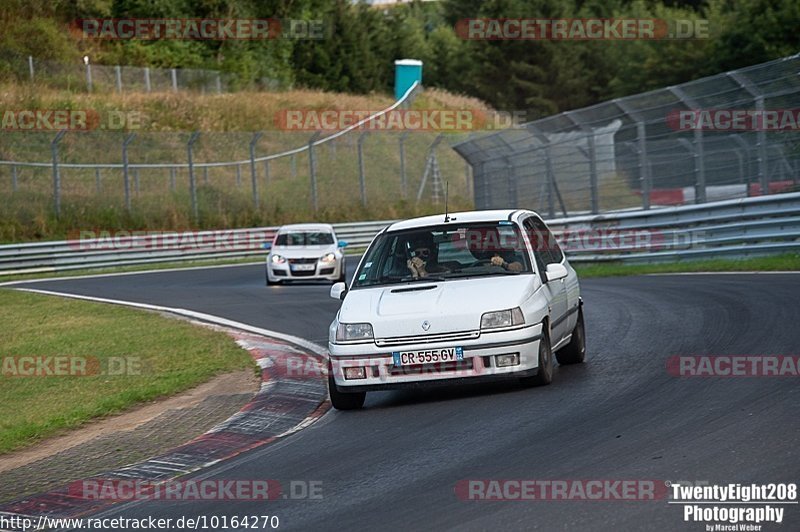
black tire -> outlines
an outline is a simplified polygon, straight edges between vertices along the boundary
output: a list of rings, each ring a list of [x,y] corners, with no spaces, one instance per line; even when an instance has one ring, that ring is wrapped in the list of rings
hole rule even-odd
[[[550,344],[549,333],[543,330],[543,339],[539,342],[538,365],[538,370],[536,375],[528,377],[524,377],[520,379],[523,385],[528,386],[542,386],[550,384],[553,378],[553,355]]]
[[[366,392],[346,393],[338,391],[331,371],[329,371],[328,382],[329,393],[332,405],[336,410],[356,410],[362,408],[366,397]]]
[[[346,282],[346,265],[344,259],[342,259],[342,263],[341,268],[340,275],[336,281],[333,282]]]
[[[561,349],[555,355],[559,365],[566,365],[584,363],[586,354],[585,339],[585,331],[582,307],[578,312],[578,319],[572,333],[572,337],[569,343]]]

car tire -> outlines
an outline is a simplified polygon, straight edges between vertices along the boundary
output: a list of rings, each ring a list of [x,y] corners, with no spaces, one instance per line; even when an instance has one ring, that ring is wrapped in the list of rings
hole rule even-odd
[[[360,392],[350,393],[340,392],[336,387],[334,379],[331,371],[329,368],[328,385],[330,398],[333,407],[338,410],[356,410],[362,408],[366,397],[366,392]]]
[[[340,275],[336,281],[333,282],[346,282],[346,267],[344,259],[342,261]]]
[[[523,385],[532,387],[537,386],[542,386],[550,384],[553,378],[553,355],[550,343],[549,334],[545,331],[542,338],[539,343],[538,362],[538,370],[536,375],[528,377],[524,377],[520,379]]]
[[[582,307],[578,312],[578,317],[577,322],[573,330],[570,342],[556,353],[556,359],[560,365],[566,365],[584,363],[586,353],[585,340],[585,331]]]

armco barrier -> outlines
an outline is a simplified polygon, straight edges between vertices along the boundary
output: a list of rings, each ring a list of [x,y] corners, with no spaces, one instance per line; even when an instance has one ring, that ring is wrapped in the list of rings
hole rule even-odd
[[[555,219],[547,221],[572,262],[624,261],[631,262],[652,262],[714,257],[741,257],[800,251],[800,192],[695,205]],[[150,236],[133,236],[111,249],[93,249],[92,240],[47,242],[0,246],[0,275],[53,272],[92,268],[244,257],[264,257],[276,227],[263,227],[218,232],[210,231],[194,233],[196,244],[183,246],[178,249],[160,249],[149,245]],[[348,242],[351,253],[363,250],[381,228],[391,224],[392,220],[334,224],[338,237]],[[263,242],[255,246],[225,248],[215,242],[213,236],[221,233],[229,241]],[[637,240],[637,235],[648,238]]]

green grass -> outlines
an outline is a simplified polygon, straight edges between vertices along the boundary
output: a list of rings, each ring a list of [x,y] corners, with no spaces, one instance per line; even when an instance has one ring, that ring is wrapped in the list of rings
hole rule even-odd
[[[749,271],[800,271],[800,254],[782,254],[769,257],[763,257],[743,259],[720,259],[689,261],[658,264],[626,264],[617,262],[603,263],[572,263],[581,278],[638,275],[664,273],[697,272],[726,272]]]
[[[100,368],[105,368],[109,361],[129,357],[138,362],[141,369],[124,375],[58,376],[11,376],[0,373],[0,455],[27,446],[64,430],[77,427],[91,420],[123,411],[137,404],[172,395],[196,386],[219,374],[253,366],[251,358],[226,334],[148,312],[110,305],[72,300],[4,289],[0,291],[0,336],[3,340],[0,350],[0,358],[30,356],[65,356],[84,357],[98,362]]]

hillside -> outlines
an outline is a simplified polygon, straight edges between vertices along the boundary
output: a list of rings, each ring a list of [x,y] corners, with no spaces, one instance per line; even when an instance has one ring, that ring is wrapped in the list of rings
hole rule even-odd
[[[169,168],[131,170],[132,212],[125,212],[122,170],[61,168],[62,214],[57,220],[53,214],[53,180],[51,167],[17,167],[15,191],[11,166],[0,166],[0,194],[9,199],[0,204],[0,240],[19,241],[62,238],[71,230],[86,228],[128,229],[223,228],[276,224],[314,219],[333,221],[392,218],[438,211],[443,207],[431,203],[431,188],[427,187],[419,206],[414,199],[424,172],[427,150],[439,131],[410,131],[405,139],[406,195],[404,199],[400,180],[399,131],[374,130],[365,135],[363,146],[367,207],[361,205],[357,151],[359,132],[350,133],[316,148],[319,210],[315,216],[311,209],[308,153],[276,160],[270,163],[269,180],[263,163],[256,166],[261,207],[253,207],[249,164],[233,167],[196,170],[200,219],[196,221],[191,217],[188,171],[179,168],[173,177]],[[274,118],[287,110],[379,110],[393,103],[390,95],[353,95],[306,90],[271,93],[251,92],[215,95],[184,93],[83,94],[55,90],[42,86],[7,84],[0,88],[6,110],[66,109],[96,114],[103,125],[109,116],[136,117],[126,130],[77,131],[68,133],[58,146],[60,163],[120,163],[124,136],[131,132],[137,133],[128,150],[129,163],[186,163],[188,139],[192,131],[201,131],[192,155],[195,162],[247,160],[253,131],[264,132],[255,149],[258,157],[306,145],[313,131],[281,131]],[[50,146],[55,130],[5,132],[0,138],[0,160],[50,162]],[[464,136],[464,132],[446,132],[437,152],[443,179],[450,182],[450,200],[454,208],[471,206],[463,160],[448,146]],[[438,90],[423,91],[415,100],[411,109],[474,110],[488,116],[490,108],[475,99],[457,96]]]

